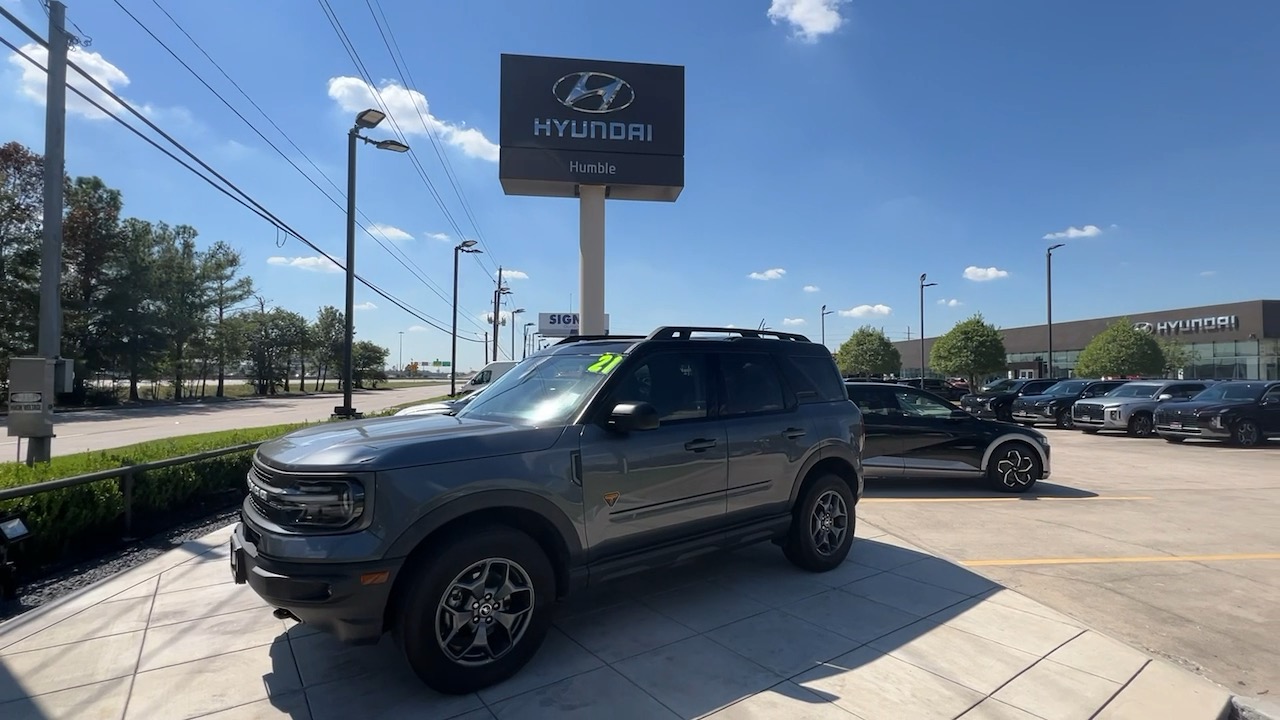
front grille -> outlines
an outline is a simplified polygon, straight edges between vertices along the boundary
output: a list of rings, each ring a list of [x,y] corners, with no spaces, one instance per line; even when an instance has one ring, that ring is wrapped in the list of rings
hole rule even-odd
[[[1103,420],[1103,406],[1092,404],[1083,404],[1077,403],[1073,409],[1073,416],[1078,419],[1099,421]]]

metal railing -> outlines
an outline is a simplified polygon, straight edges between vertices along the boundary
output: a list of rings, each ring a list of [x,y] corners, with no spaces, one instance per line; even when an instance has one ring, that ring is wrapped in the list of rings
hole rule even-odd
[[[265,441],[259,441],[166,459],[130,465],[64,478],[9,488],[0,489],[0,501],[13,500],[36,495],[47,492],[115,479],[119,480],[124,503],[124,522],[126,535],[132,532],[133,518],[133,496],[136,475],[156,470],[209,460],[255,449]]]

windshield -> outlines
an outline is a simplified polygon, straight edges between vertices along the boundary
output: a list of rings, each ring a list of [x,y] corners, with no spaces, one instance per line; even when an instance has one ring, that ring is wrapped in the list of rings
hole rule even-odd
[[[531,358],[522,362],[501,376],[457,413],[458,417],[527,425],[552,425],[566,423],[578,411],[585,400],[623,359],[624,355],[613,353],[560,354]]]
[[[1053,395],[1057,396],[1074,395],[1081,393],[1088,383],[1088,381],[1061,381],[1047,388],[1043,393],[1045,395]]]
[[[1226,383],[1215,385],[1205,389],[1191,399],[1195,400],[1255,400],[1259,399],[1268,386],[1262,383],[1245,383]]]
[[[1157,392],[1163,386],[1159,385],[1151,385],[1130,383],[1119,387],[1106,394],[1106,397],[1150,398],[1155,397]]]
[[[982,386],[981,390],[984,392],[1000,392],[1012,389],[1017,382],[1016,380],[1005,378]]]

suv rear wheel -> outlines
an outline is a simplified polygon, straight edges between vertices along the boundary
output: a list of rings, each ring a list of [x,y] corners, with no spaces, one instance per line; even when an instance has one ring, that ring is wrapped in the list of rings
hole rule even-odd
[[[413,570],[397,611],[392,633],[415,673],[428,687],[445,694],[466,694],[507,679],[520,670],[536,653],[550,626],[550,610],[556,596],[554,570],[538,544],[525,533],[507,527],[490,527],[446,540]]]
[[[812,572],[826,572],[842,564],[850,551],[855,528],[854,498],[847,482],[833,474],[824,474],[811,483],[801,497],[794,513],[790,531],[782,546],[785,555],[794,565]]]

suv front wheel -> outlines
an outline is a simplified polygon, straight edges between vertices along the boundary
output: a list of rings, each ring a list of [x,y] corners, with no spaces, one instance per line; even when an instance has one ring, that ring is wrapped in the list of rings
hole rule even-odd
[[[794,565],[812,572],[824,572],[834,569],[843,563],[851,548],[856,523],[853,495],[847,482],[833,474],[826,474],[817,478],[803,493],[795,510],[790,530],[782,546],[785,555]]]
[[[450,538],[436,547],[413,569],[397,610],[393,633],[415,674],[430,688],[446,694],[466,694],[505,680],[520,670],[535,655],[550,626],[550,610],[556,596],[554,570],[538,544],[525,533],[507,527],[492,527]]]

